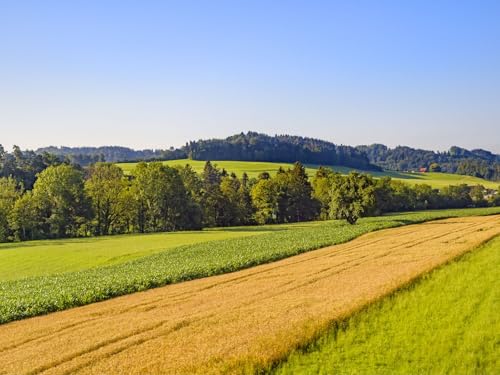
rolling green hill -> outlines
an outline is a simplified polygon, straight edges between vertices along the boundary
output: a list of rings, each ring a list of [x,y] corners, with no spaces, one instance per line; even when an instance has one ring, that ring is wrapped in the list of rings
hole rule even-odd
[[[391,171],[377,172],[369,171],[368,173],[376,177],[389,176],[394,179],[403,181],[412,184],[425,183],[437,188],[452,185],[464,184],[473,185],[480,184],[488,188],[498,189],[500,183],[486,180],[480,178],[469,176],[445,173],[408,173]],[[240,176],[245,172],[251,177],[256,177],[263,172],[276,173],[280,166],[286,168],[293,166],[289,163],[257,162],[229,161],[213,161],[218,167],[223,168]],[[196,172],[201,172],[206,162],[204,161],[185,159],[179,159],[162,162],[166,165],[172,166],[190,164]],[[135,168],[136,163],[117,163],[127,175]],[[346,174],[353,169],[347,167],[339,166],[328,166],[338,172]],[[307,172],[309,176],[313,176],[318,166],[314,165],[307,165]]]

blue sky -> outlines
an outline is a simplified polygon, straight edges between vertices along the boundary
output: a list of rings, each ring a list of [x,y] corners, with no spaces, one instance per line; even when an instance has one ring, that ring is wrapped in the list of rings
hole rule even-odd
[[[135,148],[164,148],[200,138],[223,137],[242,131],[253,130],[270,134],[283,133],[317,137],[345,144],[384,143],[393,146],[400,144],[443,151],[453,145],[500,150],[500,1],[422,1],[238,1],[191,1],[126,1],[13,1],[0,0],[0,142],[9,148],[15,143],[26,149],[46,145],[123,145]]]

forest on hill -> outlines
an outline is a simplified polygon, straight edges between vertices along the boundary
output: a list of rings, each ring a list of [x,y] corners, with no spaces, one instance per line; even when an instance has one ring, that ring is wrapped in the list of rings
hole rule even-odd
[[[392,149],[382,144],[375,144],[368,146],[357,146],[356,149],[366,155],[370,162],[387,170],[402,171],[408,171],[417,170],[424,168],[430,171],[453,173],[473,176],[496,181],[500,180],[500,155],[481,149],[469,150],[455,146],[451,147],[449,151],[445,152],[437,152],[412,148],[404,146],[399,146]]]
[[[100,161],[115,162],[124,161],[171,160],[189,158],[195,160],[227,160],[250,161],[285,162],[291,163],[298,161],[304,164],[329,165],[339,165],[364,170],[379,170],[384,169],[396,171],[414,171],[423,168],[429,171],[439,171],[473,176],[495,181],[500,181],[500,155],[481,149],[469,150],[455,146],[444,152],[438,152],[402,146],[391,148],[381,144],[365,145],[355,147],[339,145],[326,141],[312,138],[286,135],[271,136],[254,132],[247,132],[234,135],[224,139],[215,139],[192,141],[177,149],[173,148],[162,150],[133,150],[129,148],[113,146],[95,147],[48,147],[35,150],[39,154],[48,153],[67,158],[73,163],[85,166]]]
[[[253,132],[239,134],[223,139],[215,139],[192,141],[178,149],[158,150],[143,150],[137,151],[129,148],[112,146],[98,147],[47,147],[38,149],[37,153],[46,152],[65,157],[80,165],[88,165],[100,161],[113,162],[128,161],[189,159],[206,161],[211,160],[264,161],[273,162],[285,162],[292,163],[296,161],[306,164],[329,165],[338,165],[366,170],[380,170],[380,168],[371,164],[365,154],[353,147],[334,144],[326,141],[304,137],[284,135],[270,136]]]
[[[370,163],[365,153],[349,146],[339,145],[318,139],[286,135],[276,135],[272,137],[267,135],[253,132],[234,135],[223,140],[218,139],[202,140],[195,142],[191,142],[184,147],[189,158],[196,160],[228,160],[251,161],[284,162],[293,162],[298,161],[304,164],[327,165],[338,165],[366,170],[381,170]]]

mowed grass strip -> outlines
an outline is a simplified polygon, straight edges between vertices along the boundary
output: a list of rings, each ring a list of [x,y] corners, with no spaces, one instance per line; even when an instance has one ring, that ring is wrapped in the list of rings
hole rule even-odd
[[[435,188],[441,188],[450,185],[457,185],[461,184],[474,185],[479,184],[492,189],[498,189],[500,182],[490,181],[477,177],[447,173],[440,173],[436,172],[424,173],[417,172],[413,173],[392,171],[386,171],[380,172],[356,170],[359,172],[367,173],[377,178],[385,176],[411,184],[428,184]],[[276,173],[280,167],[286,168],[290,168],[294,165],[290,163],[264,162],[226,161],[212,161],[213,164],[217,164],[218,167],[226,169],[229,173],[233,172],[240,177],[243,173],[247,173],[249,177],[256,177],[263,172]],[[162,163],[169,166],[184,166],[188,163],[196,172],[201,173],[206,162],[204,161],[184,159],[164,161]],[[130,174],[138,163],[117,163],[118,166],[123,169],[125,174]],[[343,174],[347,174],[355,169],[347,167],[334,165],[332,166],[324,166]],[[311,178],[315,173],[319,166],[317,165],[306,165],[306,171]]]
[[[420,275],[476,247],[500,233],[500,215],[492,216],[449,219],[370,233],[348,243],[322,249],[238,272],[177,284],[100,303],[0,326],[0,361],[5,374],[39,373],[54,374],[102,373],[111,374],[123,373],[132,374],[155,373],[177,374],[242,373],[265,369],[295,348],[317,336],[336,320],[345,318],[362,307],[407,284]]]
[[[500,291],[498,283],[500,279],[500,236],[454,263],[431,273],[410,288],[371,306],[323,336],[305,352],[296,352],[273,373],[278,375],[295,374],[500,374],[500,349],[499,345],[500,331]]]
[[[348,241],[362,234],[377,230],[442,218],[500,213],[500,208],[426,211],[361,219],[358,224],[353,226],[341,221],[318,222],[294,224],[287,226],[269,226],[270,233],[254,236],[207,242],[177,247],[127,262],[79,271],[0,282],[0,323],[31,317],[104,300],[118,296],[178,282],[230,272],[277,260],[319,248]],[[251,232],[261,229],[257,227],[233,228],[238,231],[245,230]],[[16,261],[2,266],[16,270]],[[128,245],[124,242],[122,248],[125,252]]]

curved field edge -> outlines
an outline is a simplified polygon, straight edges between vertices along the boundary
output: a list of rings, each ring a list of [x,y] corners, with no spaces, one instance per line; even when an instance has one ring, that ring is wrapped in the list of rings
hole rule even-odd
[[[386,170],[381,172],[375,171],[368,171],[347,167],[335,165],[324,165],[324,166],[342,174],[347,174],[352,171],[356,171],[369,174],[376,178],[388,176],[395,180],[397,180],[411,184],[428,184],[435,188],[441,188],[452,184],[482,185],[488,188],[494,189],[498,189],[498,182],[486,180],[478,177],[448,173],[436,172],[428,172],[424,173],[418,172],[402,172]],[[240,177],[244,172],[250,177],[256,177],[263,172],[276,173],[280,167],[289,168],[293,166],[293,163],[279,162],[260,162],[242,161],[212,160],[211,162],[219,167],[234,173]],[[178,159],[176,160],[163,161],[162,164],[173,167],[178,166],[184,167],[187,163],[198,173],[202,172],[206,161],[186,159]],[[125,174],[130,174],[138,163],[114,163],[123,170]],[[310,177],[313,177],[320,165],[306,164],[306,171]]]
[[[452,217],[457,217],[487,215],[500,213],[500,208],[445,210],[417,212],[362,219],[358,224],[353,226],[339,221],[325,222],[313,227],[287,231],[279,231],[257,236],[203,243],[181,247],[121,264],[75,272],[4,282],[0,283],[0,324],[101,301],[119,296],[179,282],[231,272],[274,261],[324,247],[349,241],[365,233],[399,226]]]
[[[267,369],[252,369],[253,372],[277,375],[298,374],[328,374],[332,373],[343,374],[368,373],[389,374],[428,373],[455,373],[459,374],[498,373],[500,366],[498,358],[498,334],[500,327],[498,312],[500,301],[500,290],[496,287],[500,276],[500,235],[488,241],[418,277],[395,291],[364,307],[344,319],[335,321],[311,340],[294,349],[288,356]]]

